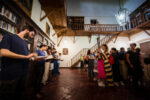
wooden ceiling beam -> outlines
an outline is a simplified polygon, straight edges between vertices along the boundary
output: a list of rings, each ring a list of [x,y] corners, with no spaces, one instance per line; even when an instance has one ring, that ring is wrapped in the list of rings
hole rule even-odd
[[[150,30],[150,27],[141,27],[138,29],[146,30]]]
[[[73,35],[74,33],[73,38],[73,43],[77,42],[75,40],[76,33],[77,32],[73,31]]]
[[[118,33],[115,38],[114,44],[115,42],[116,44],[117,39],[119,35]]]
[[[146,31],[148,30],[143,30],[146,34],[150,36],[150,32]]]
[[[57,48],[59,46],[64,36],[61,36],[60,39],[57,44]]]
[[[128,33],[128,38],[130,42],[131,40],[131,36],[129,32]]]
[[[40,17],[40,21],[44,20],[45,18],[51,15],[54,11],[53,9],[51,12],[47,13],[41,18]]]
[[[91,42],[92,35],[90,35],[88,36],[89,42],[90,44]]]
[[[73,37],[73,42],[75,45],[76,40],[75,42],[75,34]]]
[[[58,37],[66,34],[67,32],[67,30],[66,30],[62,31],[62,32],[58,34]]]
[[[149,30],[150,30],[150,26],[149,28],[147,27],[145,28],[140,28],[142,32],[143,31],[148,35],[150,36],[150,32],[146,31]]]
[[[66,28],[64,28],[62,29],[57,32],[56,32],[52,35],[53,37],[57,34],[58,35],[62,32],[68,29]]]

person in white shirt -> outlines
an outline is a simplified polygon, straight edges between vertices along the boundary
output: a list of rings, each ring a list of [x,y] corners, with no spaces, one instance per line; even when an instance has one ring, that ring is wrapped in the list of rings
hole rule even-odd
[[[42,84],[45,85],[46,85],[48,80],[50,68],[50,60],[49,62],[45,62],[45,68],[42,80]],[[45,56],[47,56],[51,55],[48,51],[52,48],[48,47],[47,51],[43,51],[45,52]]]

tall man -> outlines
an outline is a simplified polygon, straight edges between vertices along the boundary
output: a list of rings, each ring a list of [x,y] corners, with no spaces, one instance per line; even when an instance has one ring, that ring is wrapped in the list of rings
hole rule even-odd
[[[136,52],[136,48],[135,50],[136,46],[136,45],[137,44],[134,43],[130,44],[130,46],[131,50],[127,52],[127,61],[129,64],[131,68],[131,72],[133,81],[133,86],[136,90],[139,86],[138,81],[141,79],[142,75],[142,69],[141,65],[140,56],[138,52]]]
[[[24,91],[26,86],[28,73],[29,73],[29,59],[32,57],[38,55],[35,53],[28,54],[28,48],[27,43],[23,40],[26,38],[33,38],[35,34],[35,31],[33,27],[29,26],[24,26],[20,33],[18,34],[8,34],[4,36],[1,43],[0,44],[0,50],[2,58],[2,61],[0,69],[0,100],[12,100],[10,99],[16,100],[20,100],[23,96]]]

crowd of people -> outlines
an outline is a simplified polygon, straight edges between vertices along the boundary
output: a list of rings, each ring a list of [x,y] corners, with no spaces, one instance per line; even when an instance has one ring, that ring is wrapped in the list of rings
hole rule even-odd
[[[2,56],[0,62],[1,60],[0,69],[0,100],[12,100],[10,99],[18,100],[22,100],[24,96],[24,92],[26,88],[29,76],[29,62],[33,61],[34,71],[34,83],[33,91],[34,90],[35,97],[40,98],[42,97],[42,94],[40,90],[42,83],[42,85],[46,85],[51,79],[55,79],[56,76],[60,74],[59,70],[59,66],[61,59],[61,53],[58,54],[58,53],[55,48],[52,48],[46,45],[42,44],[41,45],[36,51],[37,52],[31,53],[29,55],[27,43],[23,40],[26,38],[32,38],[35,36],[36,32],[32,26],[26,26],[17,34],[8,34],[4,36],[0,44],[0,55]],[[112,48],[110,52],[111,53],[109,53],[107,45],[103,44],[102,49],[98,49],[94,51],[90,50],[87,52],[87,56],[81,56],[81,68],[88,72],[88,75],[89,79],[93,79],[98,81],[98,86],[102,87],[109,86],[107,87],[112,87],[121,85],[125,85],[125,83],[129,80],[131,81],[132,85],[137,89],[140,85],[140,81],[142,78],[142,68],[140,58],[140,49],[135,47],[137,46],[135,45],[137,44],[133,43],[130,45],[130,49],[126,52],[124,48],[121,48],[119,52],[116,48]]]
[[[103,87],[117,87],[126,85],[127,83],[131,83],[135,89],[139,88],[142,84],[142,67],[140,57],[140,49],[138,48],[136,48],[136,44],[135,43],[131,43],[133,44],[130,44],[130,48],[128,48],[128,51],[125,51],[125,49],[123,47],[118,50],[115,48],[111,48],[110,52],[107,50],[109,50],[107,45],[103,44],[101,49],[98,49],[94,51],[89,49],[86,56],[81,56],[80,61],[81,59],[81,69],[83,69],[88,72],[88,75],[89,79],[97,80],[98,82],[98,86]]]
[[[29,81],[29,77],[31,73],[29,73],[30,68],[29,67],[30,63],[28,62],[32,62],[33,63],[32,68],[33,66],[34,70],[32,74],[34,74],[33,82],[34,86],[33,88],[35,96],[35,97],[40,98],[42,97],[42,93],[41,93],[40,89],[42,85],[46,85],[49,80],[54,79],[56,76],[60,74],[59,70],[59,66],[61,54],[57,52],[55,48],[52,48],[46,45],[42,44],[40,45],[39,49],[36,50],[36,52],[32,53],[29,54],[29,52],[27,44],[24,39],[27,38],[34,38],[36,32],[32,26],[24,26],[21,31],[17,34],[9,34],[5,35],[0,43],[0,69],[0,100],[12,100],[10,99],[17,100],[23,100],[24,98],[24,93],[27,87],[28,81]]]
[[[38,50],[36,50],[36,52],[38,56],[47,57],[51,57],[51,59],[49,59],[41,58],[36,61],[35,60],[34,69],[35,73],[34,77],[35,75],[34,81],[35,79],[34,86],[34,91],[35,95],[37,98],[41,98],[42,96],[42,94],[40,90],[41,86],[46,85],[52,80],[55,80],[56,76],[59,75],[60,75],[59,68],[60,61],[62,61],[61,58],[61,53],[57,53],[56,49],[54,48],[52,48],[46,45],[42,44]]]

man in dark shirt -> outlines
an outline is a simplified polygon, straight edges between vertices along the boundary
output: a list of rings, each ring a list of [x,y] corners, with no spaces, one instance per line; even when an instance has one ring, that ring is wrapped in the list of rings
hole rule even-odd
[[[42,97],[40,89],[41,85],[41,82],[43,77],[45,65],[46,60],[45,59],[41,59],[41,60],[36,62],[35,67],[35,71],[34,75],[35,73],[34,77],[35,75],[34,82],[34,92],[37,98],[41,98]],[[46,47],[48,46],[43,44],[39,47],[41,48],[37,50],[36,51],[39,57],[40,56],[46,57],[44,50],[45,51],[46,51],[48,47]]]
[[[2,58],[2,61],[0,69],[0,100],[9,100],[13,99],[16,100],[20,100],[23,95],[25,88],[26,83],[28,74],[29,72],[29,59],[32,57],[36,56],[38,54],[34,53],[28,54],[28,48],[27,43],[23,40],[26,38],[31,38],[35,35],[35,31],[33,27],[29,26],[25,26],[19,34],[8,34],[4,36],[0,44],[0,50]]]
[[[131,50],[127,52],[127,61],[129,64],[131,68],[131,72],[133,81],[133,86],[136,88],[140,87],[139,86],[138,81],[140,80],[141,76],[142,68],[141,67],[139,53],[135,51],[137,50],[134,48],[136,48],[136,44],[134,43],[133,43],[130,45],[131,49]]]

